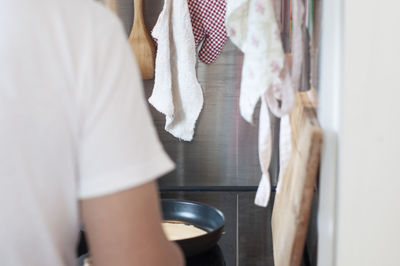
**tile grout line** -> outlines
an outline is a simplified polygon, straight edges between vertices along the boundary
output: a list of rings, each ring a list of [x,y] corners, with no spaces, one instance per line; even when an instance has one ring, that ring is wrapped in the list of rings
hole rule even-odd
[[[236,202],[236,266],[239,266],[239,193],[237,193]]]

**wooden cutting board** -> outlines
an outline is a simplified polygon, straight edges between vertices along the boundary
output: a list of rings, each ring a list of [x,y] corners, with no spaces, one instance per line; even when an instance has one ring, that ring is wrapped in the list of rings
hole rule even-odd
[[[273,245],[275,266],[300,266],[304,248],[310,212],[316,178],[319,165],[320,153],[322,138],[322,132],[317,119],[315,110],[305,92],[299,92],[297,96],[294,108],[290,115],[290,121],[292,129],[292,151],[284,177],[280,193],[275,196],[272,218],[272,225]]]

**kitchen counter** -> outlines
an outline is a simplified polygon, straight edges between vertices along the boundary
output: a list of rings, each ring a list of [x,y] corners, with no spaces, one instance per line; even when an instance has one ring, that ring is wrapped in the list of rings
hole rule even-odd
[[[220,266],[224,265],[229,266],[273,266],[273,260],[272,239],[270,222],[272,211],[271,203],[268,208],[256,207],[254,203],[255,192],[234,192],[232,191],[224,192],[184,191],[163,191],[160,196],[165,199],[182,199],[201,202],[211,205],[221,210],[225,216],[225,223],[224,232],[217,246],[208,252],[191,258],[187,259],[187,266]]]

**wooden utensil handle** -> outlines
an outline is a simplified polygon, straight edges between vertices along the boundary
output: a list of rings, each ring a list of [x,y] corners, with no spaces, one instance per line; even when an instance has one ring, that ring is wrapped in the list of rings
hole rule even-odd
[[[137,60],[139,68],[141,72],[143,79],[150,79],[154,77],[154,72],[155,50],[153,41],[146,29],[144,22],[143,13],[143,0],[134,0],[134,18],[133,25],[129,39],[132,48]]]
[[[134,0],[134,26],[135,24],[140,25],[144,25],[143,10],[143,0]]]

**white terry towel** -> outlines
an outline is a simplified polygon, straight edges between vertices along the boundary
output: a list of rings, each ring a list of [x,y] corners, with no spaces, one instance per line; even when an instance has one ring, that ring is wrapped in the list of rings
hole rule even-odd
[[[285,57],[281,40],[279,26],[275,17],[275,11],[272,0],[261,1],[257,0],[228,0],[226,22],[230,39],[244,52],[240,101],[240,110],[244,119],[251,123],[255,106],[261,97],[259,136],[259,156],[262,172],[262,176],[256,196],[255,203],[260,206],[268,206],[271,188],[270,184],[269,169],[272,148],[269,109],[276,117],[281,117],[289,113],[293,105],[295,94],[294,88],[298,88],[301,68],[302,57],[293,60],[293,68],[290,72],[288,61]],[[299,14],[305,11],[297,4],[302,0],[295,0],[294,7],[297,11],[294,18],[295,22],[299,22]],[[292,50],[303,51],[301,46],[294,42]],[[297,29],[294,39],[300,36]]]
[[[163,9],[152,32],[152,36],[158,40],[158,46],[156,59],[155,82],[153,92],[149,101],[157,110],[165,115],[166,119],[165,130],[169,132],[174,136],[185,141],[191,141],[193,138],[195,124],[203,105],[203,95],[201,87],[196,76],[196,51],[195,44],[187,1],[177,0],[165,0]]]

